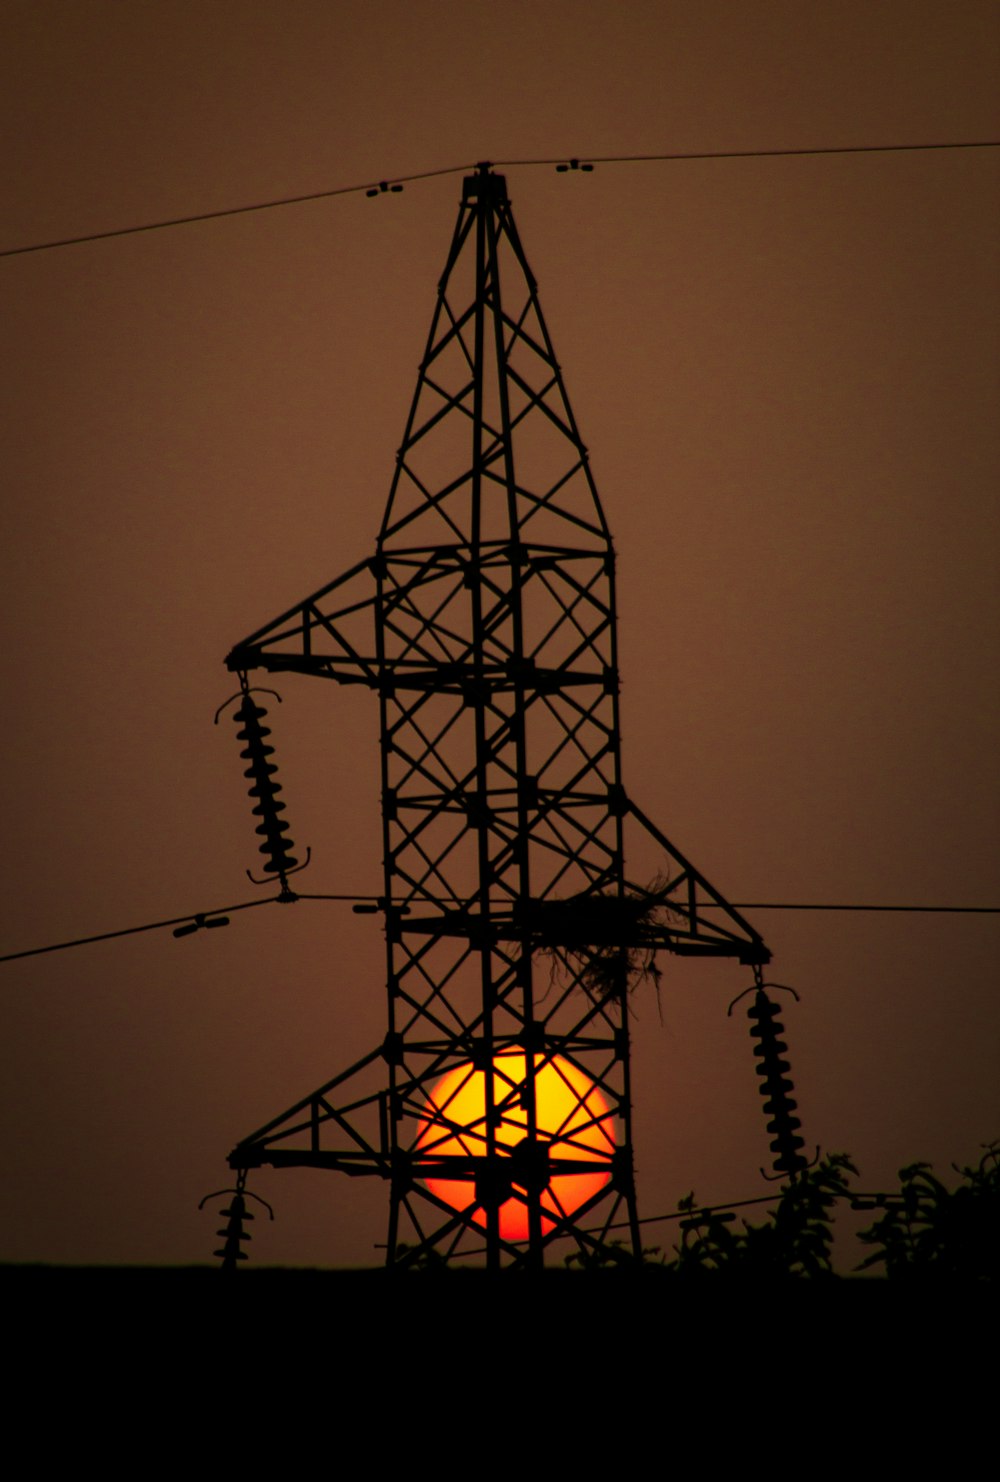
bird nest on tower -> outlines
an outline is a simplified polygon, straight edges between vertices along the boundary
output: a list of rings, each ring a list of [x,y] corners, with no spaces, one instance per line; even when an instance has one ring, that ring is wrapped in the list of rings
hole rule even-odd
[[[667,946],[669,919],[680,920],[680,914],[663,900],[669,883],[659,876],[644,888],[626,886],[622,894],[584,893],[564,899],[536,900],[531,903],[530,922],[533,949],[551,960],[553,980],[566,974],[598,1004],[650,981],[658,993],[662,972],[657,961],[658,952]]]

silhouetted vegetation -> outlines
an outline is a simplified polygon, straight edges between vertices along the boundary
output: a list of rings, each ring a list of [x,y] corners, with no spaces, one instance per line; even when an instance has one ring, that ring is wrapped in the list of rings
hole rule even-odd
[[[679,1203],[681,1236],[672,1261],[660,1251],[644,1252],[644,1262],[661,1265],[674,1276],[688,1278],[714,1274],[755,1281],[833,1277],[834,1218],[839,1204],[881,1211],[876,1221],[857,1236],[871,1253],[852,1269],[875,1271],[890,1278],[951,1278],[994,1283],[1000,1271],[1000,1141],[988,1146],[976,1167],[955,1168],[962,1182],[951,1191],[933,1173],[928,1163],[916,1163],[900,1170],[900,1191],[874,1195],[854,1195],[849,1182],[858,1173],[847,1154],[832,1154],[781,1187],[776,1204],[762,1223],[752,1223],[727,1210],[699,1208],[693,1192]]]
[[[958,1278],[995,1282],[1000,1261],[1000,1141],[990,1145],[976,1167],[955,1168],[963,1181],[951,1191],[934,1176],[928,1163],[917,1163],[900,1170],[900,1194],[885,1202],[884,1213],[858,1237],[873,1249],[859,1269],[881,1267],[890,1278]]]
[[[682,1237],[672,1269],[684,1276],[714,1272],[757,1280],[832,1276],[833,1215],[837,1201],[848,1193],[848,1175],[857,1173],[846,1154],[833,1154],[782,1187],[777,1205],[763,1224],[742,1223],[742,1228],[734,1228],[737,1217],[732,1212],[697,1211],[693,1193],[679,1204],[688,1215],[681,1223]]]

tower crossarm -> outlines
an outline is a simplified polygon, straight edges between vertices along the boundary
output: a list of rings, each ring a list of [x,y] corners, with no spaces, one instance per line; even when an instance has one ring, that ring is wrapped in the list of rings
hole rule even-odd
[[[746,965],[763,965],[771,960],[771,954],[760,934],[684,855],[632,800],[626,798],[623,803],[626,821],[631,818],[659,846],[666,870],[654,885],[643,890],[630,886],[631,894],[647,900],[659,910],[661,924],[657,928],[668,935],[667,949],[679,955],[710,955],[731,957]]]
[[[373,571],[375,559],[369,559],[356,565],[235,645],[225,660],[230,671],[243,672],[260,669],[272,672],[291,671],[376,687],[379,668],[375,647],[375,609],[377,594]]]
[[[388,1123],[387,1093],[380,1088],[354,1097],[340,1105],[339,1097],[351,1082],[381,1078],[379,1067],[384,1067],[384,1050],[381,1046],[245,1138],[230,1152],[229,1163],[235,1170],[265,1166],[307,1166],[336,1168],[356,1176],[366,1174],[388,1177],[391,1171]],[[330,1138],[336,1137],[336,1145],[331,1147]]]
[[[745,965],[765,965],[771,954],[756,932],[745,933],[700,915],[708,901],[690,908],[667,898],[637,890],[636,895],[622,899],[614,927],[602,931],[595,926],[594,917],[602,915],[602,907],[620,905],[611,897],[585,896],[569,902],[534,901],[536,930],[525,933],[525,914],[493,910],[488,925],[475,909],[455,909],[438,914],[421,915],[399,923],[395,929],[400,936],[458,938],[478,942],[486,929],[495,942],[526,943],[535,951],[664,951],[680,956],[714,956],[732,958]],[[567,924],[555,932],[549,923],[548,908],[554,906],[579,910],[581,920],[577,929]],[[637,919],[638,909],[650,917],[645,922]],[[565,923],[565,912],[557,912]],[[719,909],[728,910],[723,902]]]

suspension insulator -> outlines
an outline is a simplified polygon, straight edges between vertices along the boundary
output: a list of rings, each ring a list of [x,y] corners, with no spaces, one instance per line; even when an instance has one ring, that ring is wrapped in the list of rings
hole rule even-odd
[[[282,787],[273,780],[277,769],[269,759],[275,750],[264,739],[271,734],[269,728],[260,723],[267,711],[248,694],[244,694],[240,705],[234,714],[240,740],[246,743],[241,755],[249,764],[243,775],[253,782],[248,794],[257,801],[252,813],[262,819],[255,832],[263,838],[258,850],[265,858],[264,871],[283,877],[298,865],[298,861],[291,852],[295,845],[286,836],[290,825],[279,817],[287,806],[277,796]]]
[[[254,1215],[247,1210],[244,1196],[237,1192],[233,1197],[231,1205],[221,1213],[227,1220],[226,1226],[216,1232],[224,1241],[223,1247],[212,1253],[222,1259],[222,1270],[235,1270],[237,1262],[248,1260],[247,1253],[241,1249],[241,1244],[250,1240],[251,1236],[244,1230],[244,1224],[254,1219]]]
[[[748,1010],[751,1037],[756,1041],[753,1052],[757,1062],[755,1069],[761,1080],[759,1088],[764,1104],[774,1169],[778,1174],[792,1174],[808,1165],[801,1152],[805,1140],[797,1134],[802,1124],[796,1115],[797,1105],[791,1094],[795,1086],[788,1076],[791,1064],[783,1056],[787,1054],[787,1045],[781,1037],[785,1033],[779,1018],[779,1006],[759,988]]]

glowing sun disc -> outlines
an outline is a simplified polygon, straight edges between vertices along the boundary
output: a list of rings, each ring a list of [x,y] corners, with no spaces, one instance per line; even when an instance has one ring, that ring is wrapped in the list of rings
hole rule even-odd
[[[612,1114],[605,1097],[586,1073],[562,1056],[534,1055],[538,1142],[546,1146],[550,1159],[608,1163],[608,1172],[591,1170],[578,1174],[557,1173],[549,1178],[540,1195],[543,1234],[553,1228],[554,1221],[544,1214],[571,1215],[610,1182],[610,1160],[616,1148]],[[417,1135],[416,1150],[436,1160],[486,1156],[486,1074],[467,1061],[449,1072],[431,1089]],[[496,1144],[504,1160],[527,1137],[528,1115],[521,1098],[528,1067],[524,1053],[506,1051],[493,1059],[493,1099],[500,1118],[495,1130]],[[529,1239],[528,1195],[512,1176],[510,1196],[499,1205],[500,1237],[511,1242]],[[472,1181],[434,1177],[426,1180],[428,1190],[457,1211],[469,1210],[477,1200]],[[486,1213],[479,1207],[471,1217],[478,1226],[486,1227]]]

